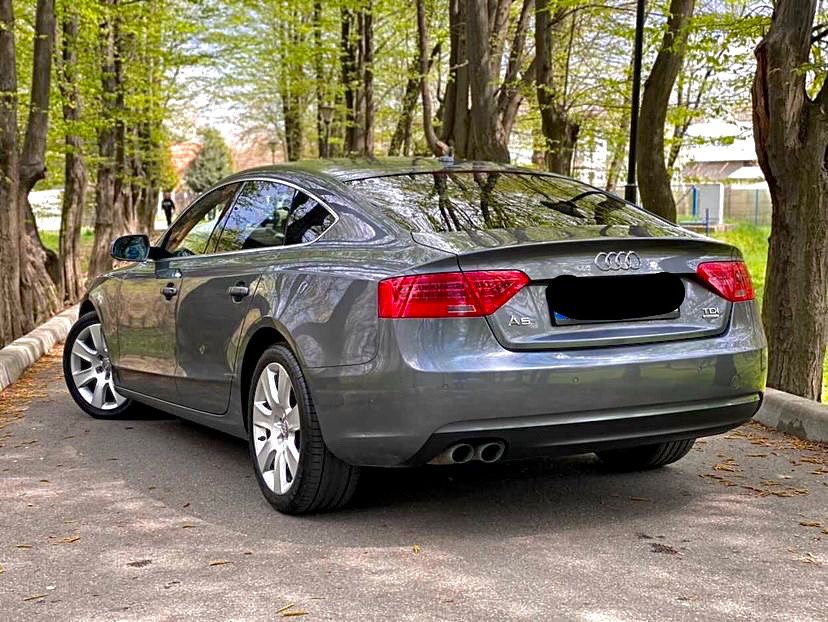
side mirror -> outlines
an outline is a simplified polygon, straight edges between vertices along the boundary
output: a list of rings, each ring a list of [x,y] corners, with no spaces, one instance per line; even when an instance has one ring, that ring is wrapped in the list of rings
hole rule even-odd
[[[149,256],[150,250],[150,244],[148,236],[143,234],[136,234],[122,236],[116,239],[113,243],[111,249],[111,256],[116,259],[121,261],[142,262],[146,260]]]

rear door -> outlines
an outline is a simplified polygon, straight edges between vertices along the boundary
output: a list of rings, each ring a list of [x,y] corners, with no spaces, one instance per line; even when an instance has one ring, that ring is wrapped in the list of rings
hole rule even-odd
[[[227,410],[239,343],[250,305],[255,296],[259,276],[273,261],[273,254],[259,251],[283,246],[288,213],[296,191],[292,188],[274,181],[252,180],[244,183],[233,205],[222,220],[209,253],[202,256],[189,258],[181,263],[182,283],[178,309],[176,338],[178,357],[177,382],[180,405],[214,414],[222,414]]]
[[[117,319],[120,354],[118,361],[118,385],[136,392],[174,403],[179,399],[175,380],[177,364],[176,355],[176,319],[182,281],[182,265],[188,258],[203,253],[209,244],[214,228],[229,200],[234,195],[239,185],[233,184],[210,192],[187,209],[168,231],[162,242],[165,258],[147,261],[124,272],[121,288],[122,308]]]

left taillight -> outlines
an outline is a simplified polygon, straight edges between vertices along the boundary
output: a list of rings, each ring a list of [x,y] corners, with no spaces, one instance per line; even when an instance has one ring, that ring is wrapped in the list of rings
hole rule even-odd
[[[754,299],[754,292],[751,279],[746,264],[740,261],[701,262],[697,267],[696,272],[701,281],[705,283],[721,296],[731,302],[742,302]]]
[[[527,275],[520,271],[491,271],[452,272],[401,276],[386,279],[378,283],[378,314],[380,318],[426,318],[477,317],[491,314],[504,304],[529,282]]]

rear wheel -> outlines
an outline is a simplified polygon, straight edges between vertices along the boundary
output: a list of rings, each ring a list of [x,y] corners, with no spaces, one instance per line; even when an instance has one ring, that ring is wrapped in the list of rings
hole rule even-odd
[[[63,368],[65,381],[72,397],[78,406],[93,418],[121,418],[132,406],[132,401],[119,393],[116,389],[113,380],[111,364],[100,321],[93,311],[80,317],[70,331],[65,342],[63,356]]]
[[[685,456],[693,446],[695,439],[688,439],[622,449],[611,450],[600,452],[596,452],[601,461],[614,470],[624,471],[643,470],[658,468],[676,462]]]
[[[254,372],[248,400],[248,421],[249,451],[259,485],[267,501],[282,513],[297,514],[335,509],[347,503],[355,491],[359,475],[359,468],[345,463],[334,456],[325,445],[309,390],[297,360],[287,347],[279,345],[265,351]]]

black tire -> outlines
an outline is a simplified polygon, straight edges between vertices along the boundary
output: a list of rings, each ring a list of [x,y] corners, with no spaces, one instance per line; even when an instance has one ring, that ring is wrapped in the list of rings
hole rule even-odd
[[[128,398],[119,406],[105,409],[96,407],[82,396],[74,380],[71,365],[71,353],[80,334],[91,325],[101,324],[95,312],[88,312],[80,317],[70,330],[64,343],[63,358],[63,370],[65,382],[70,394],[77,405],[86,413],[94,418],[103,419],[115,419],[127,417],[134,406],[134,402]]]
[[[685,456],[694,445],[695,439],[688,439],[622,449],[610,450],[596,453],[603,463],[614,470],[621,471],[647,470],[658,468],[676,462]]]
[[[294,515],[332,510],[343,506],[350,500],[356,489],[360,472],[359,467],[345,463],[331,453],[324,442],[312,398],[300,366],[296,358],[288,348],[281,344],[270,348],[263,353],[252,376],[246,413],[247,421],[249,453],[257,481],[264,496],[271,505],[282,513]],[[293,386],[293,393],[299,410],[300,430],[298,467],[290,486],[282,495],[268,486],[259,467],[254,446],[254,433],[261,434],[261,430],[256,429],[252,421],[256,386],[265,368],[272,363],[280,364],[287,372]]]

